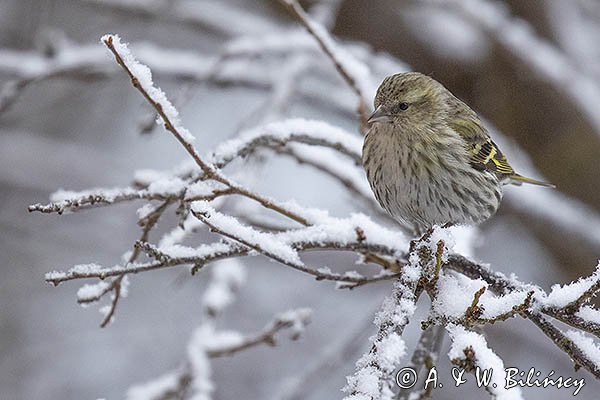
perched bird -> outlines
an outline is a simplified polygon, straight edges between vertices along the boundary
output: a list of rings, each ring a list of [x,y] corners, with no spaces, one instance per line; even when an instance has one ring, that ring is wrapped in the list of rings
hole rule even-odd
[[[378,89],[375,100],[375,111],[369,119],[369,129],[364,141],[362,159],[369,183],[380,205],[397,220],[413,226],[420,233],[435,225],[474,224],[483,222],[495,214],[503,196],[503,185],[510,183],[519,185],[524,182],[549,187],[553,185],[522,176],[515,172],[504,155],[490,137],[488,132],[475,112],[437,81],[420,73],[411,72],[396,74],[385,78]]]

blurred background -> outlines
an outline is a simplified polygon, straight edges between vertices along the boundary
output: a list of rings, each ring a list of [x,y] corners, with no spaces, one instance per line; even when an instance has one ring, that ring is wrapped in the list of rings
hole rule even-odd
[[[153,115],[98,40],[105,33],[118,33],[154,72],[156,81],[174,101],[203,152],[253,126],[288,117],[319,118],[357,133],[356,101],[329,61],[277,1],[262,0],[86,0],[3,0],[0,4],[0,340],[0,391],[2,399],[46,399],[123,398],[131,384],[147,381],[178,366],[184,360],[186,343],[201,318],[198,308],[208,272],[191,277],[186,268],[133,275],[129,297],[121,301],[114,324],[100,330],[98,307],[82,308],[76,304],[77,281],[54,288],[44,283],[44,273],[86,262],[115,265],[140,234],[135,211],[141,204],[126,204],[63,216],[26,213],[28,204],[47,201],[49,194],[60,188],[77,190],[129,185],[137,168],[171,168],[187,156],[169,134],[152,127]],[[597,0],[407,1],[322,0],[301,2],[311,15],[334,33],[347,50],[370,67],[373,90],[386,75],[408,69],[430,74],[478,111],[497,132],[498,142],[521,171],[557,184],[556,192],[533,187],[509,188],[498,215],[479,228],[474,257],[544,288],[591,273],[600,254],[600,112],[600,4]],[[215,399],[340,399],[340,390],[374,331],[373,316],[390,289],[389,281],[345,292],[257,257],[246,261],[249,278],[237,301],[220,320],[224,328],[258,331],[274,313],[293,307],[313,307],[313,322],[299,343],[282,338],[277,348],[258,347],[232,357],[214,360]],[[340,184],[285,157],[250,161],[242,176],[255,187],[282,200],[295,199],[303,205],[320,207],[342,216],[361,209]],[[486,328],[489,342],[508,365],[586,378],[586,386],[576,398],[594,399],[600,386],[585,370],[574,372],[568,357],[559,351],[528,321],[515,319]],[[353,257],[316,254],[310,258],[335,270],[355,269]],[[435,392],[435,399],[480,399],[483,392],[471,386]],[[572,396],[568,389],[524,389],[525,398],[563,399]],[[177,221],[170,214],[150,239],[155,241]],[[412,323],[407,335],[410,344],[418,337],[418,323]],[[445,349],[439,369],[450,373]]]

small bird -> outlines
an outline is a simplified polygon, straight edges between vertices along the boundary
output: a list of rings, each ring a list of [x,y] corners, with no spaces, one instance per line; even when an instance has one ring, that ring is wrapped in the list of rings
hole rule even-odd
[[[424,232],[434,225],[447,226],[458,224],[471,225],[481,223],[495,214],[503,196],[503,186],[509,183],[517,185],[527,183],[549,187],[553,185],[519,175],[512,168],[474,111],[433,78],[416,72],[396,74],[385,78],[379,87],[374,102],[375,110],[368,120],[369,128],[364,141],[362,159],[368,180],[378,202],[396,220],[414,227],[417,232]]]

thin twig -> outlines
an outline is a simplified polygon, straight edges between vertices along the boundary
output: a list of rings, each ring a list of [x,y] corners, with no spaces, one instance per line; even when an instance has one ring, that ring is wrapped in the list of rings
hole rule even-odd
[[[327,34],[326,30],[315,22],[311,18],[304,10],[297,0],[279,0],[281,4],[285,6],[298,20],[304,27],[315,39],[326,55],[330,58],[339,74],[356,94],[359,102],[358,109],[360,120],[361,132],[365,133],[369,114],[369,108],[366,95],[363,90],[359,85],[357,78],[350,71],[344,60],[340,59],[339,55],[334,47],[333,40]]]

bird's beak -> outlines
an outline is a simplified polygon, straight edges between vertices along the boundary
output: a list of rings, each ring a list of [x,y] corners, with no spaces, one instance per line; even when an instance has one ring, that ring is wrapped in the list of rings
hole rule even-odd
[[[390,122],[391,120],[390,116],[388,115],[386,110],[381,107],[383,106],[379,106],[371,115],[368,119],[366,123],[371,124],[377,122]]]

